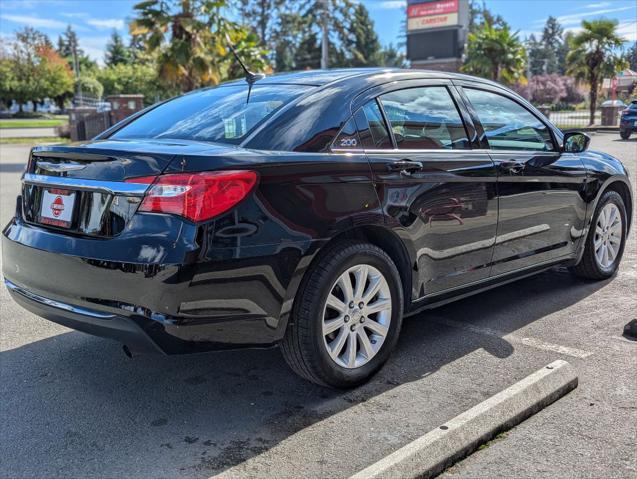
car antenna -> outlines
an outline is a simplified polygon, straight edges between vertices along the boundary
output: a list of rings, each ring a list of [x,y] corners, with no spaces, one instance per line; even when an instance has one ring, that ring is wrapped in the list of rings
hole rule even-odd
[[[248,84],[249,88],[247,97],[246,104],[249,103],[250,96],[252,87],[255,82],[262,79],[266,76],[264,73],[259,73],[251,72],[246,66],[236,51],[231,42],[229,35],[226,32],[226,40],[229,48],[240,65],[245,73],[245,79]]]

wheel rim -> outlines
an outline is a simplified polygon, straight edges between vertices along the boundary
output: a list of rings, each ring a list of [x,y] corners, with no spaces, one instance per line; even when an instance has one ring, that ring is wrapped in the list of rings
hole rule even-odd
[[[595,256],[598,264],[602,268],[607,269],[613,264],[619,255],[622,239],[622,221],[620,212],[617,206],[612,203],[608,203],[601,210],[596,223],[594,241]]]
[[[389,284],[381,272],[373,266],[362,264],[348,269],[336,280],[329,292],[323,312],[322,332],[324,344],[331,359],[339,366],[350,369],[361,367],[369,362],[380,350],[388,334],[391,321],[392,304]]]

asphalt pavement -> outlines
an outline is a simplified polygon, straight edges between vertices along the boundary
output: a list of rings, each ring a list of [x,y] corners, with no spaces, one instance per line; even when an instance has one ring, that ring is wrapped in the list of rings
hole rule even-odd
[[[57,134],[54,127],[35,127],[31,128],[0,128],[0,138],[28,138],[49,137],[53,137],[57,136]]]
[[[147,356],[127,358],[117,343],[72,331],[34,316],[14,304],[3,287],[0,292],[0,477],[5,478],[206,478],[219,474],[223,477],[337,478],[351,475],[556,359],[566,359],[578,370],[579,388],[442,474],[446,478],[550,477],[569,478],[637,478],[637,343],[621,337],[624,324],[637,316],[637,241],[633,227],[618,276],[604,282],[588,282],[575,278],[563,267],[407,319],[398,347],[386,367],[367,385],[346,393],[327,390],[303,381],[290,372],[277,349],[227,352],[177,357]],[[0,220],[4,226],[13,213],[21,173],[27,159],[28,147],[0,144]],[[636,190],[637,140],[621,141],[617,134],[594,134],[591,147],[620,157],[631,171],[633,186]]]

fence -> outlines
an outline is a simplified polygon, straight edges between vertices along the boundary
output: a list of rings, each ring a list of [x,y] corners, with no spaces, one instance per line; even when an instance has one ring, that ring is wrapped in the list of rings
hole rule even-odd
[[[110,103],[100,98],[83,95],[75,95],[72,102],[74,108],[87,107],[94,108],[98,111],[106,111],[111,109]]]
[[[547,113],[551,122],[561,129],[574,129],[589,126],[590,122],[590,111],[551,111]],[[601,124],[601,111],[596,111],[595,120],[594,124],[598,125]]]

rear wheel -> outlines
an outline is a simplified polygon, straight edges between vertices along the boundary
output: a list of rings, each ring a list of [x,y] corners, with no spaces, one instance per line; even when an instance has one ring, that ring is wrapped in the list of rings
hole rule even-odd
[[[620,131],[620,136],[623,140],[627,140],[630,138],[631,134],[631,132],[629,131]]]
[[[590,230],[586,239],[585,249],[582,259],[579,264],[572,269],[578,276],[590,279],[607,279],[616,272],[622,257],[626,238],[626,209],[622,198],[616,191],[607,191],[601,197],[595,212]]]
[[[293,314],[293,323],[289,326],[281,346],[284,357],[292,369],[301,376],[318,384],[339,388],[354,387],[364,382],[377,372],[386,361],[397,340],[402,320],[403,299],[399,274],[393,262],[383,250],[371,244],[356,242],[343,242],[329,249],[308,272],[295,303]]]

